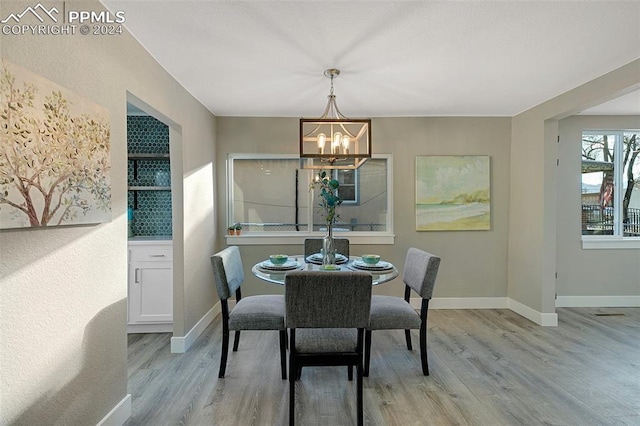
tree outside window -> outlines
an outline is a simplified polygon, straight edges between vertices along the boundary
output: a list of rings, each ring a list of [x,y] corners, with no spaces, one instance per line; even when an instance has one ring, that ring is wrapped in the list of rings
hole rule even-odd
[[[627,237],[640,237],[640,163],[637,159],[640,150],[639,131],[596,131],[582,132],[582,235],[611,235]]]

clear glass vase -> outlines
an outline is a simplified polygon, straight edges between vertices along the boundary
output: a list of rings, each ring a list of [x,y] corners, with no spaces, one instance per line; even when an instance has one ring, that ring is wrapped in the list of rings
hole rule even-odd
[[[323,254],[322,265],[335,265],[336,261],[336,249],[334,240],[333,235],[332,223],[327,223],[327,235],[323,239],[322,256]]]

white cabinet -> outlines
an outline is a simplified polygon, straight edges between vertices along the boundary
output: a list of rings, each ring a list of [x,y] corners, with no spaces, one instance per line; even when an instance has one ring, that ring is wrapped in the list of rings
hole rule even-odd
[[[136,333],[143,332],[153,332],[172,331],[173,313],[173,275],[172,268],[173,262],[171,241],[135,241],[129,240],[129,274],[128,307],[128,332]]]

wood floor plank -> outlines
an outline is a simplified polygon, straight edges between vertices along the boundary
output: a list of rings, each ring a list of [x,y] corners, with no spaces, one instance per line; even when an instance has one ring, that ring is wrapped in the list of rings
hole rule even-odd
[[[430,376],[421,375],[417,332],[413,332],[414,351],[407,351],[402,330],[377,331],[373,333],[370,376],[364,380],[365,425],[640,425],[640,308],[560,308],[558,327],[541,327],[508,310],[430,310],[428,336]],[[277,332],[243,332],[238,352],[229,352],[226,377],[218,380],[221,339],[220,322],[217,318],[207,328],[186,354],[170,354],[170,334],[129,335],[129,391],[132,395],[132,416],[125,426],[161,425],[288,425],[289,386],[280,376]],[[296,424],[326,426],[352,425],[356,423],[356,381],[348,382],[345,367],[310,368],[304,368],[301,380],[296,385]],[[595,313],[623,313],[619,316],[596,316]]]

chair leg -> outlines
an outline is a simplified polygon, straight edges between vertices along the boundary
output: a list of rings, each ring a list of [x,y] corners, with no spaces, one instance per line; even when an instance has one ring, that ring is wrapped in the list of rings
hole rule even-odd
[[[286,360],[287,335],[286,330],[280,330],[279,333],[280,355],[281,361],[281,365],[282,379],[285,380],[287,379]]]
[[[237,351],[239,343],[240,335],[240,330],[236,330],[235,333],[234,339],[233,350],[234,352]]]
[[[349,381],[353,381],[353,367],[354,366],[350,365],[348,367],[348,379]]]
[[[357,426],[363,426],[363,370],[362,359],[360,359],[356,367],[357,381]]]
[[[412,351],[413,347],[412,349],[411,334],[409,329],[403,331],[405,331],[405,337],[407,345],[407,349]]]
[[[427,343],[426,339],[427,329],[426,325],[422,324],[424,325],[420,328],[420,351],[422,367],[423,375],[428,376],[429,372],[427,356]]]
[[[295,422],[295,380],[294,376],[290,374],[289,383],[290,394],[289,401],[289,425],[294,426]],[[291,363],[290,366],[291,368]]]
[[[427,324],[429,299],[422,299],[420,317],[421,315],[420,339],[420,344],[421,360],[423,375],[427,376],[429,375],[427,347]]]
[[[297,380],[298,372],[298,367],[296,366],[295,353],[294,349],[295,345],[295,330],[291,330],[290,335],[290,339],[289,368],[289,388],[290,392],[289,399],[289,425],[294,426],[295,422],[295,381]]]
[[[369,376],[370,356],[371,345],[372,331],[370,330],[365,330],[365,344],[364,367],[363,377],[367,377]]]
[[[227,358],[229,343],[229,334],[228,330],[223,330],[222,343],[221,358],[219,372],[219,378],[224,378],[225,373],[226,369]]]

